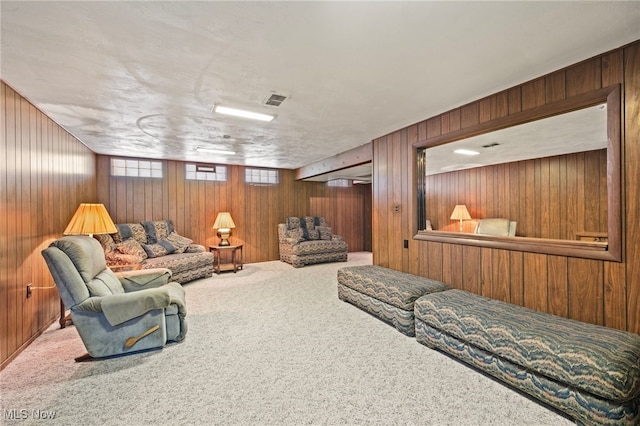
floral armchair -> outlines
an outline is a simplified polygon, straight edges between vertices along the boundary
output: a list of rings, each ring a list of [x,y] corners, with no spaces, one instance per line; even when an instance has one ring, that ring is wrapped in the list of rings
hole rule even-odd
[[[291,264],[294,268],[302,267],[306,264],[341,261],[347,261],[348,246],[341,236],[334,235],[323,217],[306,216],[302,217],[287,217],[285,223],[278,224],[279,246],[280,260]]]

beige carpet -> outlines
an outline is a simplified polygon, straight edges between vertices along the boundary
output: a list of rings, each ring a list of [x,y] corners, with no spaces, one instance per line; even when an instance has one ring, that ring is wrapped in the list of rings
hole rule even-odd
[[[540,405],[449,358],[420,344],[364,312],[337,299],[336,270],[342,266],[371,263],[371,253],[351,253],[348,262],[308,266],[297,269],[278,261],[245,265],[244,270],[186,284],[189,330],[185,341],[156,351],[95,362],[75,363],[73,359],[85,352],[74,326],[60,329],[57,323],[51,327],[0,373],[1,424],[94,425],[212,425],[316,425],[568,425],[573,423]],[[44,415],[55,418],[43,421]]]

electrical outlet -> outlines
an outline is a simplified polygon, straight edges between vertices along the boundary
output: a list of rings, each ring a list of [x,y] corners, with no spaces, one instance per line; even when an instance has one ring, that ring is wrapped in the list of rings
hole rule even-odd
[[[30,298],[32,294],[32,283],[28,283],[26,287],[26,298]]]

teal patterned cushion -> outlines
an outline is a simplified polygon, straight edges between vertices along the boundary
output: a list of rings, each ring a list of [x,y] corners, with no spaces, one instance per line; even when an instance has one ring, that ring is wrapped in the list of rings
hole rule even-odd
[[[359,292],[402,309],[413,311],[414,307],[414,302],[424,294],[443,291],[450,288],[442,282],[374,265],[359,266],[345,267],[338,270],[338,282]]]
[[[161,240],[165,239],[174,231],[172,222],[169,220],[163,220],[161,221],[145,221],[141,222],[142,225],[146,233],[147,239],[147,244],[154,244]]]
[[[154,258],[167,255],[173,253],[175,249],[172,245],[164,240],[162,240],[154,244],[146,244],[142,246],[148,257],[149,258]]]
[[[568,319],[487,298],[460,290],[450,290],[446,292],[426,295],[415,302],[415,316],[427,325],[475,347],[496,355],[515,364],[560,383],[567,384],[580,390],[613,401],[628,401],[640,396],[640,335]]]
[[[141,261],[148,257],[143,247],[135,238],[130,238],[126,240],[117,244],[116,245],[116,251],[121,254],[130,255],[138,257]]]
[[[330,227],[326,226],[316,226],[316,231],[318,231],[319,235],[319,239],[324,240],[331,240],[332,238],[332,230]]]
[[[182,236],[173,231],[167,237],[164,241],[169,244],[174,248],[174,253],[183,253],[193,242],[193,240]]]
[[[147,235],[144,228],[141,224],[137,223],[127,223],[125,224],[117,224],[116,226],[118,229],[118,233],[114,235],[114,239],[116,243],[122,242],[130,238],[133,238],[141,244],[147,244]]]

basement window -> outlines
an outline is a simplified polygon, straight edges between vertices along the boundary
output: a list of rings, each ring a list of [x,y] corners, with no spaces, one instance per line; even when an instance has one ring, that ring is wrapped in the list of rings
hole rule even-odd
[[[227,181],[227,167],[225,166],[204,164],[185,164],[185,180],[214,181],[222,182]]]
[[[245,182],[252,184],[278,184],[278,170],[272,169],[262,169],[246,168],[245,171]]]
[[[163,178],[163,171],[162,162],[156,161],[141,160],[121,159],[111,158],[111,176],[141,177],[158,178]]]

